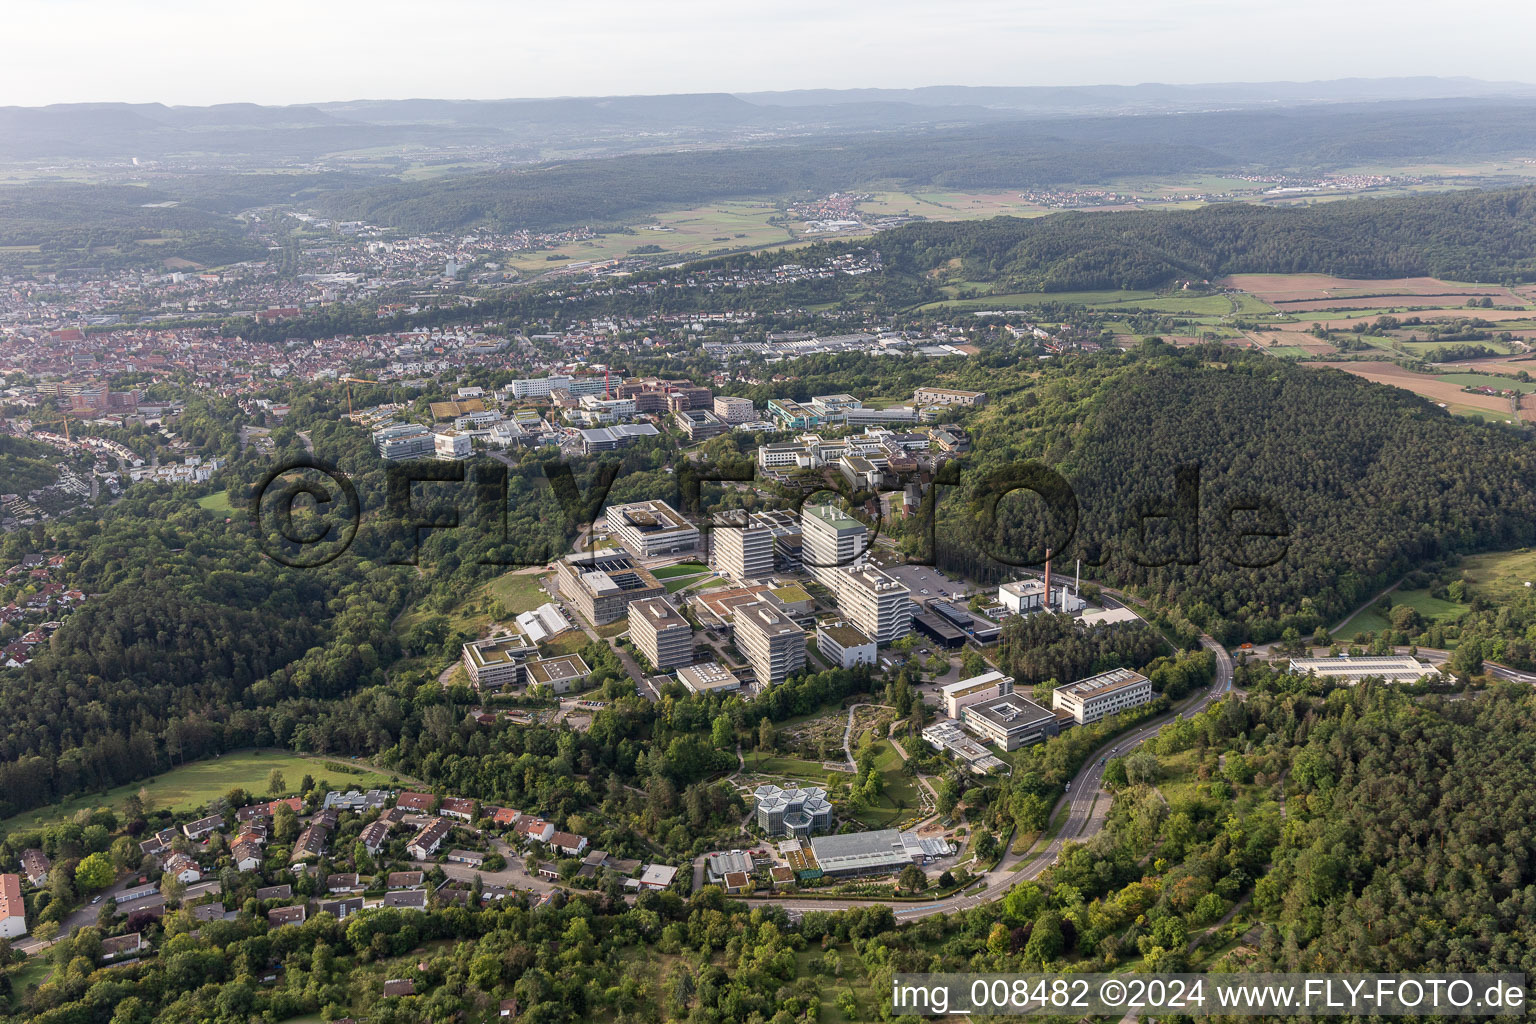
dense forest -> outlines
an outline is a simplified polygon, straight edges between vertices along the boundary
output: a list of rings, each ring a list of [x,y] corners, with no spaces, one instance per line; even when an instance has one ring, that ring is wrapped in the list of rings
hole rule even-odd
[[[1406,107],[1391,105],[1188,114],[1147,117],[1090,117],[852,135],[840,139],[678,153],[634,154],[598,160],[557,162],[428,182],[390,184],[329,194],[321,203],[329,214],[417,231],[486,227],[503,230],[601,223],[664,206],[683,206],[730,197],[833,191],[885,185],[973,189],[1107,183],[1124,177],[1248,169],[1310,171],[1369,163],[1524,151],[1532,143],[1527,107],[1430,103]]]
[[[228,889],[232,919],[197,923],[184,908],[143,922],[159,955],[108,970],[98,968],[105,929],[87,926],[47,952],[56,968],[47,986],[17,998],[16,1018],[48,1024],[133,1024],[354,1016],[376,1021],[442,1022],[493,1017],[503,1005],[521,1022],[685,1020],[697,1024],[744,1020],[778,1024],[820,1019],[890,1019],[890,978],[893,973],[1142,970],[1419,972],[1532,972],[1533,877],[1530,858],[1536,701],[1528,687],[1504,686],[1476,700],[1425,699],[1377,683],[1339,689],[1315,680],[1277,688],[1263,671],[1239,677],[1250,692],[1169,726],[1143,749],[1109,761],[1104,781],[1114,795],[1105,830],[1084,843],[1070,843],[1038,880],[1018,882],[1001,900],[904,924],[887,904],[790,918],[770,904],[726,901],[718,889],[641,894],[631,906],[611,892],[563,895],[536,910],[517,897],[478,910],[433,902],[425,913],[371,912],[341,922],[322,913],[297,926],[270,927],[259,902]],[[1031,750],[993,810],[1031,809],[1031,787],[1070,769],[1078,748],[1105,740],[1095,726]],[[385,995],[384,979],[412,977],[415,995]],[[960,800],[975,801],[980,785],[971,780]]]
[[[1202,630],[1224,639],[1271,639],[1290,626],[1307,633],[1332,621],[1424,561],[1473,550],[1515,547],[1531,542],[1536,501],[1536,458],[1516,433],[1450,416],[1422,398],[1335,372],[1303,368],[1217,346],[1178,350],[1153,340],[1129,356],[1081,358],[1073,368],[1001,400],[969,421],[976,446],[962,486],[940,508],[939,563],[981,578],[999,578],[1009,563],[1039,562],[1053,537],[1061,565],[1081,556],[1095,578],[1130,587],[1183,622],[1186,640]],[[1073,493],[1057,506],[1017,491],[990,512],[987,495],[1012,484],[1006,467],[1033,461],[1060,475]],[[1063,543],[1075,512],[1077,527],[1069,547]]]

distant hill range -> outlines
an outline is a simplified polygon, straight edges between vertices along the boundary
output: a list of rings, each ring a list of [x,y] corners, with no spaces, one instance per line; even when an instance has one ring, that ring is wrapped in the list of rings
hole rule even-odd
[[[1020,119],[1247,110],[1334,104],[1404,103],[1436,100],[1536,102],[1536,86],[1461,78],[1410,77],[1295,83],[1237,83],[1194,85],[979,87],[938,86],[918,89],[803,90],[759,93],[489,100],[362,100],[276,107],[240,103],[198,107],[119,103],[67,104],[33,108],[0,107],[0,159],[25,160],[60,158],[155,160],[190,154],[250,163],[314,159],[327,154],[380,147],[479,147],[478,159],[522,161],[748,143],[872,131],[979,125]]]

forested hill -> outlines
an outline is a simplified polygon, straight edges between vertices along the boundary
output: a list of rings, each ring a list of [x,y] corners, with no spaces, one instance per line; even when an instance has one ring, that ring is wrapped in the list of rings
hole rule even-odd
[[[1306,632],[1337,619],[1415,566],[1461,551],[1522,546],[1536,541],[1536,452],[1515,433],[1448,415],[1424,399],[1334,371],[1308,369],[1212,346],[1180,351],[1152,342],[1124,362],[1117,356],[1044,381],[1036,388],[1000,396],[993,406],[971,420],[975,444],[967,484],[1006,464],[1037,459],[1067,478],[1076,495],[1081,516],[1077,539],[1058,564],[1107,562],[1092,575],[1136,588],[1187,623],[1226,639],[1275,637],[1288,626]],[[980,576],[1005,571],[979,553],[978,544],[1006,554],[1044,549],[1039,521],[1020,510],[1000,515],[995,529],[959,498],[939,534],[941,562]],[[1176,469],[1199,464],[1198,530],[1183,539],[1163,520],[1149,520],[1145,539],[1137,533],[1142,512],[1166,511],[1177,501]],[[1284,515],[1285,543],[1237,537],[1226,510],[1252,500]],[[1277,521],[1243,511],[1231,519],[1243,532],[1265,530]],[[1275,563],[1249,569],[1237,562],[1262,563],[1282,552]]]
[[[1280,208],[1233,204],[1170,212],[1067,213],[1039,218],[914,224],[879,235],[878,246],[889,268],[916,276],[960,260],[956,275],[968,280],[999,282],[1002,290],[1043,291],[1111,288],[1156,288],[1180,280],[1207,280],[1234,273],[1318,273],[1367,278],[1427,275],[1466,281],[1536,280],[1536,189],[1521,188],[1382,199],[1362,199],[1309,206]]]
[[[1126,117],[1053,118],[989,125],[913,129],[738,148],[643,154],[539,164],[515,169],[341,191],[325,197],[319,205],[331,215],[415,231],[450,230],[475,227],[510,230],[608,222],[658,208],[722,199],[889,186],[979,189],[1110,183],[1130,176],[1249,170],[1312,173],[1367,164],[1479,158],[1530,152],[1536,140],[1529,103],[1428,102],[1405,104],[1350,104],[1333,107]]]

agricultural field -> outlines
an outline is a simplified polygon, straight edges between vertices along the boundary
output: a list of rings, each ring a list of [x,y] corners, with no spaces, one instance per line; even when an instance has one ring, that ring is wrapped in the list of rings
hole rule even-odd
[[[1269,311],[1269,307],[1250,296],[1234,294],[1161,294],[1149,291],[1107,290],[1070,292],[1006,292],[962,299],[942,300],[920,306],[919,310],[969,310],[1026,308],[1049,304],[1075,304],[1094,310],[1131,312],[1141,310],[1218,318],[1238,313],[1259,313]],[[951,286],[956,295],[963,288],[986,288],[984,284],[957,284]]]
[[[776,203],[764,200],[733,200],[687,209],[658,212],[649,224],[637,225],[632,233],[601,234],[591,239],[570,242],[558,247],[514,255],[504,261],[504,265],[531,276],[562,268],[572,262],[613,260],[630,256],[639,247],[657,245],[663,253],[697,253],[702,255],[746,249],[755,249],[801,241],[791,230],[768,222],[781,214]],[[565,256],[566,260],[549,260],[551,256]]]
[[[1493,374],[1469,372],[1439,374],[1435,379],[1462,387],[1486,387],[1502,390],[1518,391],[1524,394],[1536,391],[1536,381],[1521,381]]]
[[[229,753],[221,757],[187,764],[155,777],[5,819],[3,826],[8,830],[31,828],[69,819],[80,810],[104,806],[117,807],[142,788],[152,797],[156,808],[182,812],[193,810],[237,787],[264,795],[270,772],[275,768],[283,773],[289,792],[296,792],[304,775],[327,780],[333,788],[364,788],[390,785],[391,777],[338,759],[304,756],[273,748]],[[357,774],[338,769],[345,767],[357,770]]]
[[[1513,551],[1483,553],[1464,558],[1459,565],[1461,575],[1478,595],[1496,603],[1507,603],[1526,591],[1529,584],[1536,584],[1536,549],[1523,548]]]
[[[1217,284],[1244,292],[1285,311],[1336,308],[1368,308],[1384,305],[1464,305],[1469,298],[1490,297],[1496,305],[1523,305],[1525,300],[1500,285],[1458,283],[1427,277],[1376,280],[1344,278],[1318,274],[1240,274],[1221,279]]]
[[[1446,623],[1454,621],[1469,610],[1469,606],[1463,603],[1432,597],[1428,589],[1406,591],[1395,591],[1390,594],[1392,606],[1405,605],[1413,608],[1427,623]],[[1342,641],[1351,640],[1365,632],[1379,632],[1391,627],[1387,615],[1373,606],[1360,612],[1345,624],[1343,629],[1337,632],[1335,639]]]
[[[1375,382],[1403,388],[1428,399],[1456,414],[1476,416],[1501,422],[1513,422],[1517,419],[1508,399],[1462,391],[1463,385],[1442,380],[1440,376],[1418,373],[1391,362],[1367,360],[1361,361],[1309,364],[1353,374]],[[1536,422],[1536,407],[1521,407],[1518,419]]]

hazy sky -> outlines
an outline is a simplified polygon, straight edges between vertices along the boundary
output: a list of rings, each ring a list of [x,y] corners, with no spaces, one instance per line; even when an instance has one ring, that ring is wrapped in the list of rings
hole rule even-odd
[[[559,0],[539,3],[481,0],[280,0],[238,5],[174,0],[10,0],[4,6],[8,44],[0,61],[0,106],[85,101],[151,101],[192,104],[238,101],[286,103],[363,98],[484,98],[950,84],[1015,85],[1292,80],[1407,75],[1464,75],[1488,79],[1533,80],[1529,41],[1536,37],[1536,4],[1528,0],[1465,0],[1454,5],[1420,0],[1290,0],[1286,3],[1217,0],[782,0],[748,5],[687,0]]]

